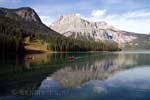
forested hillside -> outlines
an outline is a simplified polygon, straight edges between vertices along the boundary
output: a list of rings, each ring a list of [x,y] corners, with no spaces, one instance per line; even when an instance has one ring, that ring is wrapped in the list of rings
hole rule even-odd
[[[2,54],[15,53],[24,53],[24,48],[26,44],[26,38],[29,38],[28,42],[29,44],[33,41],[41,41],[41,44],[46,44],[45,47],[47,50],[56,51],[98,51],[109,50],[107,51],[115,50],[119,50],[117,43],[99,42],[90,41],[80,40],[69,38],[66,37],[61,35],[58,33],[52,30],[43,24],[39,18],[34,10],[30,8],[9,9],[7,9],[1,8],[0,11],[0,51]],[[32,15],[32,16],[30,15],[31,13]]]

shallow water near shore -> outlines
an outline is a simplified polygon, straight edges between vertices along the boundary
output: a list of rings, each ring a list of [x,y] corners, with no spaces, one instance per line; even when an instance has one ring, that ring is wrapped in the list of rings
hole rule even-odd
[[[149,100],[150,98],[150,51],[125,51],[121,52],[103,52],[81,53],[49,53],[35,54],[27,55],[34,59],[9,59],[5,60],[1,59],[0,62],[0,100],[78,100],[112,100],[112,98],[115,100]],[[73,57],[76,59],[72,61],[68,60],[69,57]]]

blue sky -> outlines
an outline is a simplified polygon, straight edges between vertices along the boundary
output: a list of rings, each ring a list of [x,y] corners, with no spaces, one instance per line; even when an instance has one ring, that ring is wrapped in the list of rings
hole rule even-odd
[[[149,22],[150,24],[150,0],[0,0],[0,7],[15,8],[22,7],[26,7],[26,6],[34,8],[37,13],[38,13],[42,20],[45,24],[49,25],[53,22],[57,20],[61,15],[72,14],[77,14],[81,16],[81,17],[91,21],[105,21],[115,26],[120,29],[134,32],[143,33],[150,33]]]

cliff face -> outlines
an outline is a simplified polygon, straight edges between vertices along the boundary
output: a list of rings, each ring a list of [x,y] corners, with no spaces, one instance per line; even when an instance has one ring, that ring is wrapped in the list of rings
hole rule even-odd
[[[144,49],[149,47],[150,45],[149,38],[150,40],[150,35],[136,33],[124,31],[120,30],[109,24],[105,22],[92,22],[85,20],[74,14],[70,14],[72,15],[61,16],[59,20],[53,23],[50,27],[54,30],[58,32],[67,37],[78,38],[76,39],[86,40],[103,41],[114,41],[118,43],[120,47],[127,49],[131,48],[132,49]]]
[[[16,13],[16,14],[27,21],[32,21],[41,23],[41,21],[39,17],[35,11],[33,9],[29,8],[21,8],[17,10]]]
[[[122,43],[131,41],[137,37],[131,36],[127,37],[122,33],[126,33],[105,22],[90,22],[81,18],[78,16],[74,14],[72,14],[70,15],[62,16],[57,22],[53,23],[50,27],[56,31],[68,37],[79,38],[79,39],[88,40],[92,40],[96,41],[105,40],[116,41],[114,42]]]
[[[20,19],[31,22],[31,21],[41,23],[41,21],[39,17],[35,11],[31,8],[27,7],[22,7],[24,8],[12,9],[0,8],[0,15],[3,16],[13,19],[20,20]]]
[[[36,51],[37,51],[40,49],[36,50],[40,47],[39,45],[41,45],[41,46],[40,50],[43,50],[42,47],[48,48],[47,47],[48,43],[47,42],[49,40],[56,37],[65,37],[54,31],[45,25],[44,25],[35,11],[31,8],[27,7],[23,7],[23,8],[14,9],[0,8],[0,47],[0,53],[4,54],[4,58],[5,56],[5,54],[10,53],[10,54],[14,54],[19,53],[17,54],[24,53],[24,49],[28,49],[25,47],[30,47],[29,49]],[[25,44],[26,38],[29,38],[28,43]],[[32,48],[36,45],[36,48]],[[37,48],[37,43],[38,45],[38,47]],[[45,41],[47,41],[46,42],[42,42]],[[41,42],[36,42],[39,41]],[[34,42],[35,44],[33,44]]]
[[[16,9],[0,8],[0,24],[10,25],[15,27],[18,28],[19,28],[27,32],[22,33],[24,34],[30,34],[28,33],[37,34],[44,34],[51,37],[52,36],[61,36],[60,34],[54,31],[42,23],[41,19],[40,18],[36,12],[34,11],[35,10],[29,7],[23,7],[21,8]]]

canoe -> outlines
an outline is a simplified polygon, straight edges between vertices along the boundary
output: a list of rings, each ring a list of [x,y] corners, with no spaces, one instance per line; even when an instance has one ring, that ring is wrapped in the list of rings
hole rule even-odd
[[[68,57],[68,61],[71,62],[75,61],[76,58],[74,57]]]

